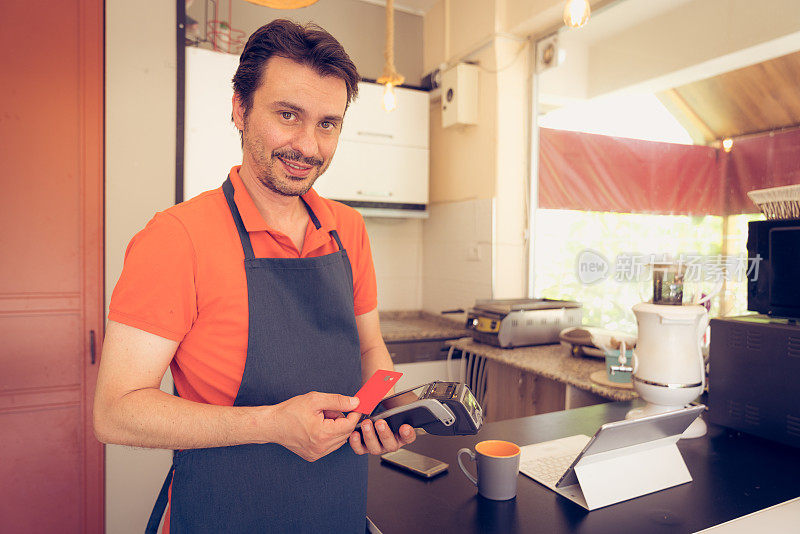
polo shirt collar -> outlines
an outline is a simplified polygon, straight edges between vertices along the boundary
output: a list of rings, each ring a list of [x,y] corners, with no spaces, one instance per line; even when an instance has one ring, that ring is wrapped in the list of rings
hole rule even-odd
[[[238,171],[242,167],[238,165],[231,168],[230,177],[234,190],[234,201],[238,209],[246,230],[250,232],[265,231],[273,231],[267,225],[244,185]],[[334,215],[328,206],[314,190],[311,189],[302,197],[317,217],[321,226],[318,231],[327,233],[336,228]],[[312,232],[317,231],[312,224],[310,228]]]

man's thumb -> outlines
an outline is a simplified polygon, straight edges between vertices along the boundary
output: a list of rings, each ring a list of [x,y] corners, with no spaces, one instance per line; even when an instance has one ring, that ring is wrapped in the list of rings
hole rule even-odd
[[[323,401],[322,408],[328,410],[337,410],[343,412],[350,412],[358,406],[360,402],[359,398],[336,394],[328,394]]]

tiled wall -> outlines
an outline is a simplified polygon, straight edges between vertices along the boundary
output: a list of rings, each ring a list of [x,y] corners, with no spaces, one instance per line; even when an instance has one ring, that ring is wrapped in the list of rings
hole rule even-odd
[[[491,199],[429,204],[430,217],[424,220],[410,219],[365,218],[365,222],[370,239],[378,286],[378,309],[384,311],[393,310],[424,310],[437,314],[444,310],[472,307],[476,298],[492,298],[492,244],[493,204]]]
[[[369,218],[364,219],[370,239],[378,286],[378,310],[420,310],[422,306],[422,291],[423,221],[419,219],[407,219]]]
[[[493,206],[491,198],[429,205],[430,217],[423,223],[422,300],[422,309],[437,314],[444,310],[460,308],[467,309],[474,304],[476,298],[492,298],[492,236]]]

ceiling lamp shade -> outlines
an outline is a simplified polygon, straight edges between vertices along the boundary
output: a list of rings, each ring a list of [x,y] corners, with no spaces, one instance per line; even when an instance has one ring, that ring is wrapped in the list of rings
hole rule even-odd
[[[588,0],[568,0],[564,8],[563,17],[564,23],[571,28],[579,28],[585,25],[588,21],[590,16],[591,10]]]
[[[271,8],[288,10],[289,9],[294,9],[306,7],[318,1],[316,0],[246,0],[249,2],[258,5]]]
[[[385,85],[383,100],[383,107],[385,111],[390,112],[397,108],[397,100],[394,91],[394,87],[398,85],[402,85],[404,81],[404,77],[397,72],[394,65],[394,17],[393,0],[386,0],[386,41],[384,54],[385,60],[384,68],[382,76],[378,78],[377,83]]]

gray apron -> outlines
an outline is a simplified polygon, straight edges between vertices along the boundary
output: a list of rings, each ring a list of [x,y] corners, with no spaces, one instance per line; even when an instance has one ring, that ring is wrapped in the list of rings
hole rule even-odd
[[[148,532],[156,532],[166,504],[169,484],[172,479],[170,534],[195,533],[363,533],[365,529],[367,477],[367,456],[357,456],[346,442],[341,448],[314,462],[308,462],[278,444],[255,444],[176,451],[173,463],[148,524]],[[228,178],[222,187],[242,243],[248,292],[249,324],[247,357],[241,384],[233,406],[256,406],[277,404],[295,396],[315,391],[353,395],[361,385],[360,349],[355,321],[351,264],[335,230],[329,232],[340,250],[326,256],[307,258],[255,258],[250,239],[233,199],[233,186]],[[322,225],[306,203],[311,220],[318,230]]]

